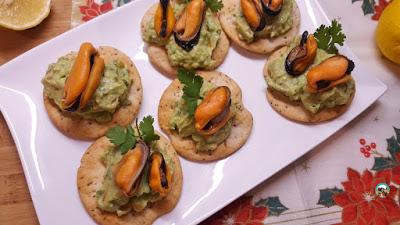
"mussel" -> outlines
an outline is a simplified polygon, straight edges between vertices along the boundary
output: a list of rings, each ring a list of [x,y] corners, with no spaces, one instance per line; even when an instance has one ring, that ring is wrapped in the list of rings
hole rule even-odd
[[[264,16],[262,7],[261,2],[260,0],[241,0],[241,7],[243,15],[245,19],[249,25],[252,30],[256,32],[259,31],[263,30],[266,25],[266,21]]]
[[[307,31],[304,31],[299,45],[292,49],[287,56],[285,62],[285,68],[288,74],[295,76],[301,75],[314,61],[317,51],[318,47],[317,42],[312,34],[309,36]]]
[[[141,142],[138,142],[135,147],[127,152],[123,157],[116,167],[114,173],[114,180],[116,184],[125,195],[130,196],[135,192],[138,186],[138,182],[140,182],[141,173],[147,161],[148,156],[150,151],[147,145]]]
[[[202,135],[211,135],[215,133],[225,125],[229,120],[233,116],[230,110],[231,100],[231,93],[229,88],[225,86],[219,86],[209,91],[197,108],[196,108],[194,116],[195,120],[195,128],[198,133]]]
[[[285,0],[260,0],[262,4],[263,10],[264,11],[266,15],[271,16],[275,16],[279,14],[282,8],[284,1]]]
[[[96,50],[91,43],[83,43],[80,47],[79,51],[68,77],[66,80],[64,88],[64,95],[61,101],[61,108],[70,111],[75,111],[83,108],[87,105],[94,93],[99,84],[105,68],[104,60],[98,55]]]
[[[154,18],[154,22],[155,30],[158,36],[162,38],[167,38],[172,34],[175,24],[176,21],[173,9],[170,3],[170,0],[160,0],[159,4],[158,4],[156,12]]]
[[[202,0],[191,0],[188,4],[184,10],[175,24],[174,31],[174,37],[176,44],[186,51],[191,51],[198,42],[200,38],[200,33],[203,22],[205,15],[206,7],[206,3]]]
[[[149,183],[150,188],[154,191],[158,193],[163,197],[168,194],[171,188],[172,182],[172,175],[170,170],[166,164],[165,160],[163,156],[160,152],[155,151],[151,154],[150,161]]]
[[[283,4],[283,0],[241,0],[241,7],[243,15],[245,19],[250,26],[253,31],[256,32],[263,30],[267,24],[268,17],[273,17],[279,14],[281,10]]]
[[[350,60],[346,57],[342,55],[335,55],[325,60],[320,64],[316,66],[309,70],[307,74],[307,87],[308,91],[313,92],[311,93],[325,91],[331,88],[340,84],[345,83],[352,79],[350,74],[353,70],[355,66],[354,62]]]

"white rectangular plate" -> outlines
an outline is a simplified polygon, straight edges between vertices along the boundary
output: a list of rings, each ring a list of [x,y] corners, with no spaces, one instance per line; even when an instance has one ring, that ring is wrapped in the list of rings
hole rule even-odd
[[[157,72],[148,61],[140,31],[140,21],[144,13],[156,0],[139,0],[104,15],[67,32],[31,50],[4,65],[0,69],[0,108],[7,122],[17,146],[36,211],[41,224],[48,225],[94,224],[82,206],[77,192],[76,181],[76,173],[83,153],[91,143],[73,140],[62,135],[52,124],[47,115],[43,105],[41,80],[49,64],[56,61],[59,57],[73,50],[77,50],[82,41],[91,41],[95,46],[104,45],[113,46],[127,53],[134,61],[141,75],[144,89],[144,100],[139,117],[150,114],[156,117],[159,98],[171,81]],[[212,163],[193,163],[182,159],[184,182],[181,198],[175,209],[170,213],[157,220],[155,224],[179,224],[183,225],[196,224],[278,171],[320,143],[353,119],[381,96],[387,88],[369,72],[346,46],[340,51],[355,61],[356,67],[353,73],[356,83],[357,91],[353,102],[346,113],[333,121],[316,125],[301,125],[285,119],[276,113],[268,104],[266,98],[266,86],[262,74],[265,58],[247,58],[231,48],[227,58],[219,70],[229,75],[242,87],[244,105],[253,113],[254,123],[252,134],[244,147],[227,159]],[[306,29],[312,32],[322,23],[329,22],[317,2],[313,0],[302,0],[297,2],[301,11],[301,31]]]

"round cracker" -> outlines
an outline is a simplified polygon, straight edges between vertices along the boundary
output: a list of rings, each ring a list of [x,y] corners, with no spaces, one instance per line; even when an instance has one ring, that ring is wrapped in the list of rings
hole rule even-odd
[[[224,6],[220,13],[219,17],[222,27],[225,32],[233,42],[242,48],[254,53],[267,55],[271,53],[276,49],[282,46],[288,45],[292,40],[293,38],[297,36],[299,31],[301,18],[300,17],[300,11],[297,5],[296,1],[293,1],[293,13],[292,11],[293,24],[292,28],[286,33],[278,37],[272,38],[261,38],[251,43],[248,43],[240,39],[235,25],[235,18],[234,14],[240,10],[240,0],[224,0]]]
[[[281,93],[271,88],[267,88],[267,97],[268,101],[274,110],[286,118],[297,122],[306,123],[317,123],[331,120],[343,114],[351,103],[354,97],[354,92],[351,96],[348,102],[344,105],[336,106],[332,108],[324,108],[318,112],[313,114],[304,108],[303,104],[299,101],[292,101],[287,97]],[[284,47],[274,52],[269,58],[264,67],[263,72],[265,78],[270,75],[269,67],[269,63],[273,61],[277,58],[286,53],[288,47]]]
[[[233,124],[231,132],[228,138],[213,151],[207,152],[196,152],[195,142],[190,138],[181,138],[176,131],[170,129],[170,120],[174,113],[177,102],[181,99],[182,93],[182,85],[177,78],[175,79],[164,92],[160,100],[158,111],[158,118],[160,127],[170,138],[172,144],[180,156],[182,156],[189,160],[198,161],[212,161],[224,158],[235,152],[242,147],[247,140],[251,132],[253,123],[253,118],[250,112],[243,106],[241,89],[233,80],[223,73],[214,71],[199,71],[198,74],[208,81],[216,85],[222,85],[230,87],[232,99],[240,105],[240,107],[233,120]]]
[[[139,73],[134,64],[129,57],[122,52],[114,48],[106,46],[102,46],[98,48],[98,52],[104,60],[106,64],[111,62],[114,60],[119,60],[123,62],[133,80],[132,86],[129,91],[128,99],[131,101],[131,105],[122,106],[115,112],[111,121],[104,123],[99,123],[94,120],[83,119],[68,112],[60,110],[58,106],[49,98],[43,93],[45,108],[54,125],[64,134],[74,139],[91,140],[101,137],[106,133],[108,129],[116,125],[125,126],[131,124],[138,114],[142,99],[143,90],[142,89],[141,79]],[[78,53],[70,53],[74,55]]]
[[[171,211],[176,205],[180,197],[182,186],[182,171],[178,155],[166,138],[160,135],[160,139],[158,142],[165,147],[167,154],[170,155],[173,160],[175,166],[174,171],[173,182],[170,193],[166,197],[159,201],[154,203],[149,207],[138,213],[132,213],[119,217],[114,213],[103,212],[97,207],[96,198],[96,191],[100,189],[102,184],[103,178],[107,168],[101,163],[101,157],[105,149],[109,148],[112,145],[105,136],[94,142],[88,149],[81,159],[81,164],[77,173],[77,183],[79,195],[84,207],[88,213],[98,224],[107,225],[150,225],[159,217]]]
[[[167,52],[164,46],[159,46],[152,44],[148,44],[147,49],[148,56],[150,61],[156,68],[158,70],[162,73],[174,78],[176,77],[177,69],[179,67],[174,67],[170,64]],[[222,29],[220,36],[220,38],[212,54],[212,58],[215,62],[215,64],[207,70],[213,70],[222,64],[226,57],[229,50],[230,43],[228,38]],[[141,24],[141,31],[143,34],[146,24],[151,23],[157,8],[157,4],[155,4],[145,13],[142,19]],[[217,21],[219,19],[215,18]]]

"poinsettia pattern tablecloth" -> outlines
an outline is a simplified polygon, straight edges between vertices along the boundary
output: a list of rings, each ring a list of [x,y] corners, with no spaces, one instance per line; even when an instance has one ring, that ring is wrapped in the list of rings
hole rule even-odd
[[[330,19],[336,19],[340,21],[347,36],[346,44],[369,66],[371,71],[388,86],[388,91],[373,105],[369,109],[339,132],[312,151],[283,170],[255,188],[203,222],[204,225],[223,225],[302,224],[371,224],[382,225],[394,223],[400,221],[399,192],[400,178],[400,67],[383,58],[375,45],[374,34],[378,19],[389,0],[319,0],[320,4]],[[71,23],[74,26],[107,12],[130,1],[131,0],[73,0]],[[385,198],[380,198],[375,195],[375,186],[380,183],[390,184],[390,194]]]

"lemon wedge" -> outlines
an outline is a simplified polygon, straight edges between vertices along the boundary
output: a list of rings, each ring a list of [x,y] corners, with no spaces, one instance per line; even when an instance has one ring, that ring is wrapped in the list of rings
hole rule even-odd
[[[377,44],[383,55],[395,63],[400,64],[400,0],[394,0],[385,8],[380,17],[377,28],[376,33],[376,40]]]
[[[0,0],[0,26],[15,30],[24,30],[35,26],[42,22],[49,14],[50,10],[50,6],[51,0]]]

